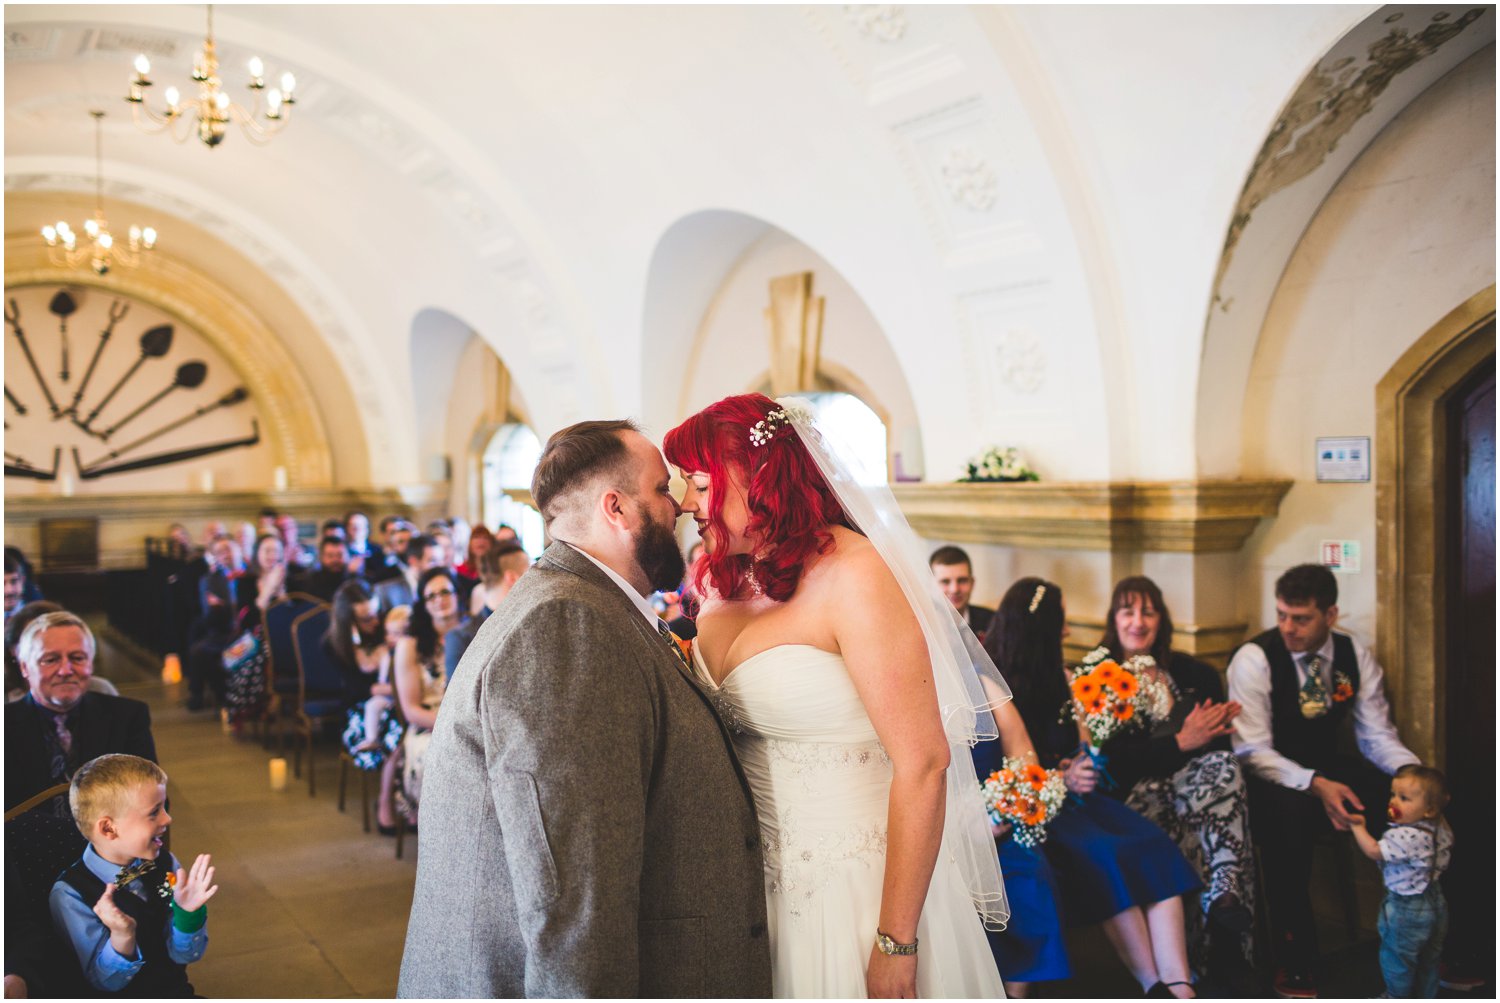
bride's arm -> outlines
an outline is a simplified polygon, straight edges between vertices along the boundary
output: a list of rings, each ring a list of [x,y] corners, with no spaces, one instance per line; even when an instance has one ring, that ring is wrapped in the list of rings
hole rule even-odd
[[[839,647],[864,707],[893,766],[887,825],[887,849],[878,929],[899,943],[913,943],[942,838],[945,808],[945,774],[951,754],[942,725],[926,642],[919,625],[900,588],[873,547],[848,553],[831,595],[829,613]],[[873,946],[877,930],[859,931],[873,942],[866,984],[871,997],[914,997],[917,956],[886,956]]]

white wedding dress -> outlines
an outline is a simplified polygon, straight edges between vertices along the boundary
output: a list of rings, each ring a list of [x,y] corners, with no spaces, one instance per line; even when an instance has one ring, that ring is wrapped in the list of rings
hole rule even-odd
[[[734,736],[737,751],[753,792],[763,837],[774,996],[781,998],[862,998],[867,996],[865,974],[878,927],[884,869],[891,766],[840,656],[808,645],[782,644],[757,654],[736,667],[718,688],[714,685],[694,645],[695,666]],[[995,998],[1005,995],[979,916],[946,847],[940,852],[918,928],[917,990],[920,997]],[[968,769],[968,761],[953,763],[952,769]]]

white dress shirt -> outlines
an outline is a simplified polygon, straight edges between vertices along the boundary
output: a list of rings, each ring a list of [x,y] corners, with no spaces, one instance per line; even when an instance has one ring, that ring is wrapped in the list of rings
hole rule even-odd
[[[1264,651],[1256,644],[1244,644],[1228,664],[1228,700],[1239,703],[1243,709],[1234,722],[1233,750],[1253,775],[1289,788],[1306,791],[1316,772],[1280,754],[1273,746],[1270,666]],[[1353,707],[1355,735],[1360,753],[1380,770],[1391,775],[1402,765],[1421,762],[1401,741],[1393,724],[1383,688],[1383,670],[1368,650],[1358,641],[1350,637],[1358,664],[1359,684]],[[1333,694],[1334,643],[1332,631],[1317,653],[1321,658],[1320,672],[1327,694]],[[1299,688],[1306,683],[1306,653],[1292,653]]]
[[[603,571],[631,600],[646,619],[653,630],[657,630],[656,624],[660,618],[646,597],[639,594],[635,587],[612,569],[585,551],[566,541],[558,541],[564,543],[588,559]]]

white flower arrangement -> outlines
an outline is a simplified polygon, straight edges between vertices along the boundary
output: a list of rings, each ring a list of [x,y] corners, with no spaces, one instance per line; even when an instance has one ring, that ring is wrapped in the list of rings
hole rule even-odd
[[[960,480],[970,482],[1015,482],[1038,481],[1040,477],[1028,464],[1015,447],[992,447],[966,464],[967,475]]]

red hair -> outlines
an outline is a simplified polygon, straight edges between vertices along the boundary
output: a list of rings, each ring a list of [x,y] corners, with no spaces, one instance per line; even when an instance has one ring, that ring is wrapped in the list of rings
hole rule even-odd
[[[766,595],[781,603],[793,596],[805,564],[814,553],[825,553],[833,546],[830,524],[854,528],[809,453],[788,423],[778,425],[771,440],[760,447],[752,445],[749,430],[779,406],[761,393],[728,397],[695,414],[665,435],[664,451],[670,463],[689,472],[704,472],[712,482],[705,533],[711,544],[694,571],[694,580],[701,590],[706,580],[724,598],[744,598],[748,593],[746,582],[749,568]],[[729,532],[723,518],[724,499],[732,478],[745,485],[749,518],[744,532],[751,538],[774,542],[760,558],[728,554]]]

